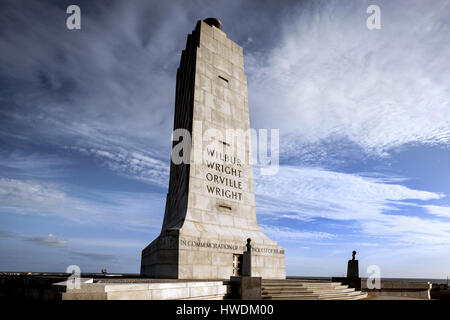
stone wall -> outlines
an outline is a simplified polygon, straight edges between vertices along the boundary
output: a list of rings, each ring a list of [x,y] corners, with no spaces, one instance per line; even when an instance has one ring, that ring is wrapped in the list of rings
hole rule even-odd
[[[381,280],[381,289],[368,289],[366,280],[361,281],[361,282],[362,291],[371,294],[380,296],[406,297],[411,298],[430,299],[430,292],[432,285],[430,282],[409,281],[393,280]]]
[[[19,274],[12,275],[0,275],[0,298],[27,300],[146,300],[187,299],[205,300],[226,298],[230,292],[230,287],[228,281],[192,281],[141,279],[136,276],[131,277],[116,275],[107,276],[83,274],[79,281],[81,287],[71,289],[67,287],[68,274],[33,275]],[[94,276],[89,278],[86,276]]]
[[[179,281],[175,282],[155,283],[131,283],[127,284],[113,283],[102,283],[84,284],[78,289],[67,290],[65,281],[54,285],[56,291],[62,292],[61,297],[62,300],[192,300],[222,300],[230,292],[229,285],[220,281]]]

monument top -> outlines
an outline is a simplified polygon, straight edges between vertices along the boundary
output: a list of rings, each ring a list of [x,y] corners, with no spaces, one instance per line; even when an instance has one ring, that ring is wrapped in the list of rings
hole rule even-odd
[[[219,29],[222,30],[222,23],[219,19],[212,17],[210,17],[203,20],[203,21],[210,26],[214,26]]]

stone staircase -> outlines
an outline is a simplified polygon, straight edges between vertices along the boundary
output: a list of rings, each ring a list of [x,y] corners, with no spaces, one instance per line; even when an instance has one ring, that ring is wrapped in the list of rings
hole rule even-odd
[[[323,280],[285,279],[287,280],[270,280],[262,279],[262,299],[275,300],[357,300],[366,298],[367,294],[363,293],[340,283]]]

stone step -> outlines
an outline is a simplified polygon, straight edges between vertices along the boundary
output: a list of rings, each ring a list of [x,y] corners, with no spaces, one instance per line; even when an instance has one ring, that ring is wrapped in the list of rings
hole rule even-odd
[[[351,288],[347,288],[349,289],[333,290],[313,290],[312,292],[320,294],[331,294],[335,293],[344,294],[358,292]]]
[[[318,285],[308,284],[304,284],[298,283],[300,284],[284,283],[275,283],[267,284],[263,283],[261,287],[269,287],[267,288],[274,287],[299,287],[308,288],[327,289],[337,289],[341,288],[344,289],[349,287],[346,285],[339,285],[341,284],[333,285]]]
[[[301,285],[308,287],[335,287],[346,286],[339,283],[304,283]]]
[[[336,293],[332,294],[332,293],[326,294],[322,294],[318,293],[319,297],[327,298],[328,297],[352,297],[360,295],[362,293],[358,292],[355,291],[351,293]],[[317,294],[316,292],[315,294]]]
[[[319,295],[324,295],[322,296],[329,295],[333,295],[337,294],[342,295],[352,294],[356,291],[310,291],[311,293]]]
[[[285,288],[302,289],[306,289],[308,288],[300,285],[272,285],[268,286],[266,285],[262,285],[263,290],[265,288],[269,289],[280,288]]]
[[[367,294],[364,294],[338,282],[322,281],[315,281],[289,280],[262,280],[262,297],[265,301],[269,299],[276,300],[357,300],[366,298]]]
[[[356,291],[352,288],[304,288],[304,289],[312,291],[323,292],[351,292]]]
[[[302,287],[311,290],[331,290],[333,291],[338,290],[342,290],[349,289],[347,286],[333,287],[314,287],[304,286]]]
[[[262,283],[262,287],[275,287],[279,286],[288,287],[297,287],[316,288],[348,288],[348,286],[346,285],[337,284],[329,285],[331,284],[323,285],[308,284],[298,283],[284,283],[281,282],[277,283]]]
[[[300,292],[307,292],[311,293],[313,291],[303,287],[284,287],[280,286],[278,287],[270,287],[272,288],[265,287],[261,288],[262,292],[271,292],[283,290],[283,291]]]
[[[263,301],[264,300],[358,300],[363,299],[367,297],[367,295],[363,294],[354,295],[350,296],[346,295],[326,296],[321,296],[309,294],[307,295],[303,295],[297,294],[299,295],[281,294],[274,294],[272,295],[266,295],[262,296]]]
[[[190,298],[184,299],[177,299],[180,300],[224,300],[224,296],[226,295],[220,294],[216,295],[203,296]]]
[[[292,282],[307,283],[339,283],[337,282],[333,282],[324,280],[322,281],[310,281],[304,280],[298,279],[300,280],[286,279],[262,279],[263,284],[264,283],[277,282],[287,282],[294,283]]]
[[[319,297],[319,300],[359,300],[367,298],[367,294],[365,293],[359,293],[361,294],[351,296],[339,297]]]
[[[364,298],[365,297],[353,296],[349,296],[351,297],[345,296],[327,297],[320,297],[320,296],[316,299],[319,300],[359,300]]]
[[[310,295],[289,295],[285,294],[287,295],[274,295],[266,297],[263,297],[264,300],[318,300],[319,298],[318,296]]]
[[[285,279],[264,279],[261,281],[279,281],[298,282],[303,282],[320,283],[328,283],[332,282],[330,280],[322,279],[303,279],[291,278],[287,278]]]
[[[328,293],[324,293],[316,292],[313,294],[319,295],[321,297],[325,297],[342,296],[354,296],[359,294],[358,292],[354,291],[352,292],[342,292]]]
[[[283,293],[281,292],[292,293],[303,293],[305,294],[312,293],[312,291],[310,291],[303,289],[299,290],[297,289],[291,290],[293,289],[286,289],[280,288],[282,289],[270,290],[262,290],[261,294]]]
[[[343,287],[334,287],[336,288],[330,287],[323,288],[315,287],[303,287],[303,288],[314,291],[336,291],[345,290],[349,289],[354,290],[353,288]]]

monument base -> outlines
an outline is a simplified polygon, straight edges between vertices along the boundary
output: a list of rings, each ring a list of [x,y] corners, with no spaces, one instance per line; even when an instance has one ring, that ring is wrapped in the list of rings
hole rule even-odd
[[[194,237],[190,235],[184,235],[178,230],[168,230],[163,233],[142,251],[141,270],[141,276],[155,278],[178,279],[230,279],[230,277],[239,275],[238,269],[240,266],[236,263],[246,250],[245,246],[247,237],[243,235],[241,239],[221,237],[213,238]],[[283,248],[273,244],[274,242],[267,238],[270,242],[264,241],[263,234],[259,235],[253,231],[252,244],[253,242],[251,261],[251,276],[260,277],[267,279],[285,279],[285,261]],[[227,228],[223,227],[223,234],[227,234]]]
[[[178,279],[179,277],[178,263],[179,259],[178,251],[179,243],[179,237],[178,230],[174,230],[172,231],[167,231],[158,237],[145,248],[142,250],[141,265],[141,276],[153,278],[174,279]]]

